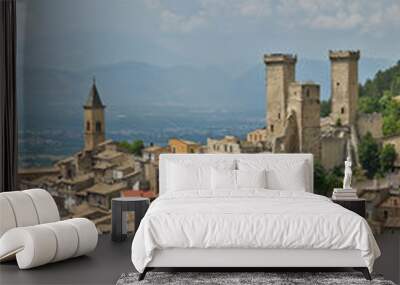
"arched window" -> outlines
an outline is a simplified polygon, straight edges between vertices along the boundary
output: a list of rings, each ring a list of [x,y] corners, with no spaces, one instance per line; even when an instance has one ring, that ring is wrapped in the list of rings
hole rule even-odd
[[[90,131],[90,123],[88,120],[86,123],[86,130],[89,131]]]
[[[345,110],[345,108],[343,106],[341,109],[341,114],[344,114]]]
[[[101,122],[96,122],[96,132],[101,132],[102,126],[101,127]]]
[[[278,119],[282,118],[281,117],[281,115],[282,114],[278,113]]]
[[[274,130],[274,125],[271,125],[270,128],[271,132],[275,131]]]

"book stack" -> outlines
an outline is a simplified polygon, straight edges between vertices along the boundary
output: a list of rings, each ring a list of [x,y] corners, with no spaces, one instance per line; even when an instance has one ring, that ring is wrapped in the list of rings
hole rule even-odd
[[[332,199],[337,200],[349,200],[358,199],[357,192],[357,190],[355,189],[349,188],[351,189],[334,188],[333,194],[332,195]]]

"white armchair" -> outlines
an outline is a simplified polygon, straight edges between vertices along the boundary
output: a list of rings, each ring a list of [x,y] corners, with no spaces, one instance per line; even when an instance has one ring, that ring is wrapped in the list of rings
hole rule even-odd
[[[77,218],[60,221],[59,213],[55,202],[51,196],[46,190],[40,189],[30,189],[30,190],[7,192],[0,193],[0,262],[16,258],[18,265],[20,269],[26,269],[83,255],[95,249],[97,244],[98,236],[97,230],[94,224],[90,220],[82,218]]]

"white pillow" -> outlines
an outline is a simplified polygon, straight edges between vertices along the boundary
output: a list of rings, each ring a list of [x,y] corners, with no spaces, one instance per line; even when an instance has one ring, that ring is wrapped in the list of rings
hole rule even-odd
[[[183,165],[174,163],[170,163],[168,172],[169,174],[168,181],[169,186],[169,190],[174,191],[196,190],[203,189],[210,189],[210,180],[209,178],[211,169],[210,167],[196,166],[192,166],[188,167]]]
[[[224,189],[225,190],[235,190],[236,188],[236,170],[224,169],[218,169],[212,168],[211,171],[211,188],[214,190]]]
[[[235,170],[236,174],[237,188],[267,188],[267,173],[265,169],[263,170]]]
[[[222,169],[235,169],[236,161],[232,159],[199,159],[177,158],[178,159],[171,160],[166,163],[166,171],[167,175],[166,180],[166,191],[198,190],[211,190],[211,168]]]
[[[269,159],[264,160],[258,159],[252,160],[238,160],[238,170],[267,170],[267,188],[275,190],[304,191],[309,188],[310,183],[309,178],[309,171],[305,160],[300,160],[284,159],[286,160],[278,159],[275,160]]]

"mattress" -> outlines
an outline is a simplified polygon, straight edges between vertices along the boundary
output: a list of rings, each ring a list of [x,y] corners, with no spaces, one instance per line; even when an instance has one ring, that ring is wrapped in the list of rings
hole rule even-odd
[[[311,193],[296,191],[285,191],[258,189],[247,189],[238,191],[220,191],[216,193],[200,191],[187,191],[166,193],[154,201],[143,219],[137,231],[132,244],[132,261],[137,271],[142,272],[153,258],[156,250],[170,249],[174,248],[183,249],[305,249],[358,250],[367,267],[372,271],[374,260],[381,254],[366,220],[354,213],[332,202],[328,198]]]

